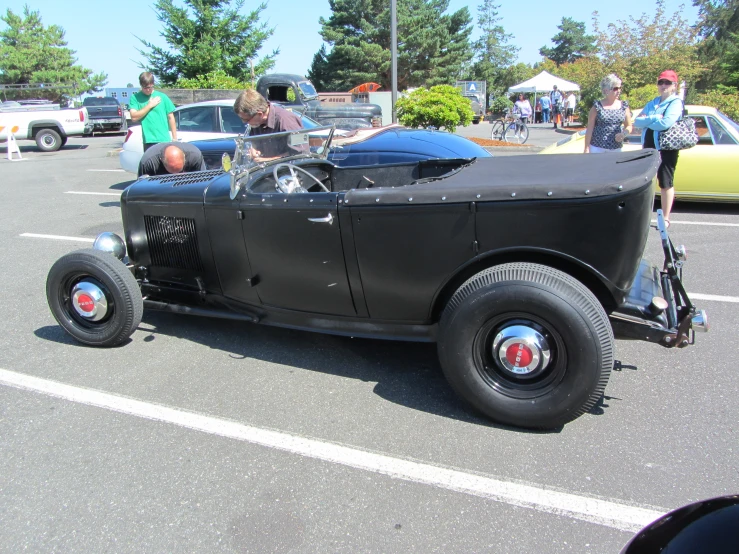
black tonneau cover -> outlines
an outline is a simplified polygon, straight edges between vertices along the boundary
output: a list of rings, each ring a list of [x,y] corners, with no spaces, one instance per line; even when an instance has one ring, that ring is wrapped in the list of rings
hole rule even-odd
[[[506,200],[520,200],[571,199],[604,196],[616,193],[633,191],[652,184],[659,162],[658,151],[648,149],[638,151],[582,155],[572,154],[509,156],[477,159],[470,164],[437,179],[423,179],[401,187],[386,187],[350,190],[346,193],[345,202],[350,205],[428,203]]]

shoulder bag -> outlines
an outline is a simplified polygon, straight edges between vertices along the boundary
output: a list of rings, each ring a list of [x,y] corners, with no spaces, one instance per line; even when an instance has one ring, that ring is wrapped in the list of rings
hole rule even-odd
[[[668,129],[659,133],[659,150],[679,150],[691,148],[697,144],[699,139],[696,129],[694,120],[689,117],[685,117],[686,112],[684,107],[683,111],[679,119]]]

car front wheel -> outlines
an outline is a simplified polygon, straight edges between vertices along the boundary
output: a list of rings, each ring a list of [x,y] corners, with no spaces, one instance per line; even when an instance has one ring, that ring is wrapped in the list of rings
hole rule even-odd
[[[46,287],[47,301],[56,320],[72,337],[85,344],[95,346],[116,346],[126,340],[139,325],[143,311],[143,302],[138,284],[128,268],[119,260],[109,253],[91,249],[87,249],[70,253],[60,258],[49,271]]]
[[[464,283],[451,298],[441,318],[438,348],[440,362],[446,377],[455,391],[478,411],[499,423],[531,429],[547,429],[558,428],[589,410],[601,397],[609,378],[613,362],[613,335],[606,313],[594,295],[582,284],[565,273],[546,266],[528,263],[511,263],[492,267],[477,274]]]

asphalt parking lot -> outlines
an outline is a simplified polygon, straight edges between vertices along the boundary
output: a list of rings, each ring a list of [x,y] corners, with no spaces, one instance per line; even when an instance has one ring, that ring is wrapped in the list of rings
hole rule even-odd
[[[121,146],[122,135],[72,139],[57,153],[40,153],[29,143],[21,143],[24,161],[10,162],[0,145],[0,185],[2,189],[0,335],[0,551],[117,552],[411,552],[597,553],[618,552],[638,528],[665,512],[695,500],[739,492],[739,371],[739,297],[736,267],[739,254],[739,207],[676,202],[670,233],[688,249],[684,285],[698,306],[707,310],[712,330],[686,350],[671,350],[642,342],[617,341],[616,366],[603,399],[592,411],[556,432],[534,433],[493,425],[466,409],[443,379],[434,346],[337,337],[230,322],[148,312],[129,343],[114,349],[90,349],[73,341],[55,322],[45,302],[45,278],[50,267],[62,254],[88,246],[100,231],[122,232],[118,195],[132,180],[110,153]],[[646,257],[659,264],[661,252],[655,231],[649,239]],[[484,132],[484,122],[469,132]]]

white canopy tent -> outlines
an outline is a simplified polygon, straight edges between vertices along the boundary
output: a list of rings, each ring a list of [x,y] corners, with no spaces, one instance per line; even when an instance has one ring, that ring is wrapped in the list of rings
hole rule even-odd
[[[525,92],[534,93],[534,110],[536,106],[536,97],[538,93],[547,93],[553,90],[555,84],[561,93],[573,91],[579,91],[580,87],[576,83],[568,81],[553,75],[546,71],[543,71],[536,76],[509,88],[507,93],[511,94]]]

